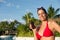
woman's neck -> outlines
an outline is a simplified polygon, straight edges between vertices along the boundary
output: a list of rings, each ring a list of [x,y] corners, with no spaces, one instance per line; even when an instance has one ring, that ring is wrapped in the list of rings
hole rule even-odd
[[[42,24],[47,22],[49,20],[44,20],[46,21],[42,21]]]

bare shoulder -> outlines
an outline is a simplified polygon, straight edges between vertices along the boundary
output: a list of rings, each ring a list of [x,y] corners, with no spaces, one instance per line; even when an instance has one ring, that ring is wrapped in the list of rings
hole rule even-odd
[[[48,23],[52,25],[53,24],[57,22],[53,19],[48,19]]]
[[[50,24],[49,25],[52,30],[53,28],[53,31],[58,31],[60,34],[60,25],[59,27],[58,22],[57,24],[55,20],[50,20],[49,22]]]
[[[55,23],[55,20],[51,19],[48,20],[48,25],[50,29],[54,32],[55,31],[54,29],[55,25],[54,27]]]
[[[57,22],[53,19],[49,19],[48,22],[48,26],[49,24],[50,28],[54,28],[54,26],[56,23]]]
[[[53,19],[49,19],[48,21],[49,25],[53,26],[53,27],[57,25],[59,24],[57,23],[56,20]]]

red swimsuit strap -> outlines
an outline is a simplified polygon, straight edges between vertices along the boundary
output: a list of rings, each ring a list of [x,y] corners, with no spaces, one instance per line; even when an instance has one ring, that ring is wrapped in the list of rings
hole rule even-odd
[[[52,33],[51,28],[50,30],[48,26],[48,22],[47,20],[46,27],[46,28],[43,34],[43,35],[49,37],[47,36],[52,36],[53,35],[53,31]]]

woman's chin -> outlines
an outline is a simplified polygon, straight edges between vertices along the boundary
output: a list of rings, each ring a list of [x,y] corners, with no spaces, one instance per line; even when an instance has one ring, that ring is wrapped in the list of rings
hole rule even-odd
[[[45,19],[41,19],[41,21],[45,21]]]

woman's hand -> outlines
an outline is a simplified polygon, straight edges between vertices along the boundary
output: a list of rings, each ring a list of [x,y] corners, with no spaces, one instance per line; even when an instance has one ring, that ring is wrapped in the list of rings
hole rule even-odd
[[[33,22],[31,22],[29,26],[29,27],[33,32],[34,36],[34,40],[38,40],[36,36],[36,28]]]
[[[36,26],[35,28],[34,22],[30,22],[29,28],[32,30],[36,29]]]

